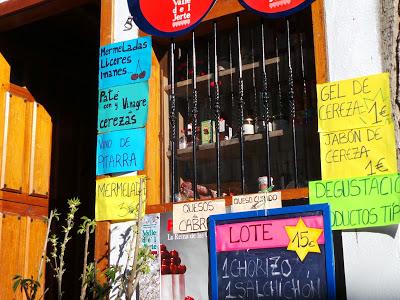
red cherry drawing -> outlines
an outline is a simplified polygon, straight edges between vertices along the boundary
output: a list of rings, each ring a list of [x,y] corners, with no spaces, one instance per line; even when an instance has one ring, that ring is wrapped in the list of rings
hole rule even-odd
[[[180,257],[179,256],[179,255],[178,251],[174,250],[171,250],[170,252],[170,256],[176,258]]]
[[[162,260],[164,258],[170,258],[171,257],[169,252],[166,250],[165,251],[161,251],[161,256]]]
[[[186,266],[184,265],[180,265],[179,264],[178,269],[179,274],[185,274],[186,270]]]
[[[145,77],[146,73],[146,71],[142,71],[139,75],[139,78],[142,79]]]
[[[168,258],[163,258],[162,261],[162,263],[160,264],[165,265],[169,265],[171,262],[172,261]]]
[[[170,269],[168,265],[166,265],[162,264],[161,267],[161,274],[164,275],[165,275],[170,273]]]
[[[177,265],[177,266],[181,263],[181,259],[178,257],[172,257],[170,261],[170,263]]]
[[[131,77],[132,80],[137,80],[139,77],[139,75],[137,74],[132,74]]]
[[[190,296],[187,296],[183,299],[186,300],[196,300],[194,298]]]
[[[178,267],[172,263],[171,263],[169,267],[171,274],[178,274]]]
[[[166,251],[167,249],[166,245],[164,244],[160,244],[160,250],[162,251]]]

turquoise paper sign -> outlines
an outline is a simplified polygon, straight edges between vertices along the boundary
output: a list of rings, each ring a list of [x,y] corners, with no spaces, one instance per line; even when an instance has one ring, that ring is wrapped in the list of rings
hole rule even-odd
[[[141,83],[126,85],[100,90],[99,94],[98,125],[98,132],[101,133],[124,129],[130,129],[144,127],[146,124],[148,112],[148,100],[149,92],[148,82],[141,82]]]
[[[111,87],[146,81],[149,79],[151,71],[152,44],[151,37],[148,36],[132,40],[110,44],[100,48],[99,57],[99,89],[105,89]]]
[[[98,135],[97,140],[96,175],[99,175],[122,172],[131,172],[145,169],[144,168],[145,147],[146,137],[146,128],[141,128],[139,129],[124,130]]]

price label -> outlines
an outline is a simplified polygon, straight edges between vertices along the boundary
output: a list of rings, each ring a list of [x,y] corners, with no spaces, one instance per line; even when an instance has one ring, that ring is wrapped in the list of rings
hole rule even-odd
[[[319,246],[317,241],[324,229],[307,227],[300,217],[296,226],[285,226],[286,233],[287,233],[289,238],[289,242],[287,250],[294,251],[296,252],[301,261],[303,261],[309,252],[321,253]]]

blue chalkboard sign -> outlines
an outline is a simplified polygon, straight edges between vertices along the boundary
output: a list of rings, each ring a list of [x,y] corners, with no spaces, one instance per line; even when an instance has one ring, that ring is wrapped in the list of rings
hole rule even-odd
[[[210,299],[216,300],[223,299],[336,299],[336,292],[332,235],[330,219],[329,205],[311,205],[219,215],[209,217],[209,234],[210,294]]]
[[[104,89],[99,91],[98,110],[98,132],[101,133],[118,130],[144,127],[146,125],[148,113],[149,91],[148,82],[141,82],[139,83],[115,87]]]
[[[146,138],[146,128],[140,128],[138,129],[124,130],[112,132],[105,134],[101,134],[97,136],[96,175],[110,174],[111,173],[140,171],[144,169],[145,146]]]
[[[136,39],[111,44],[101,47],[99,53],[99,89],[103,89],[116,86],[146,81],[149,79],[151,71],[152,47],[151,36],[147,36]]]

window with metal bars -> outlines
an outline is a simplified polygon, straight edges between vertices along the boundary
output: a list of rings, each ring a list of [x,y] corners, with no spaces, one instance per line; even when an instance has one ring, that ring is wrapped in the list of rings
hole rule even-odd
[[[169,76],[164,85],[164,105],[165,125],[164,132],[169,141],[166,145],[165,173],[167,201],[179,201],[259,192],[258,178],[265,177],[274,190],[308,186],[308,180],[320,179],[320,162],[315,85],[315,65],[311,13],[309,8],[286,19],[272,20],[261,19],[250,12],[243,12],[239,15],[229,15],[213,21],[202,23],[195,31],[178,40],[169,41],[168,63],[165,72]]]

